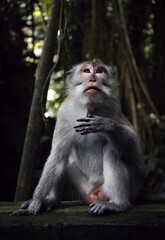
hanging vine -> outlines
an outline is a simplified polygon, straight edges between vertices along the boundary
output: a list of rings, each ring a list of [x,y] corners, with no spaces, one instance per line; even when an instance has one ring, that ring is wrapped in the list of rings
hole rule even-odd
[[[130,117],[131,121],[141,136],[143,140],[146,144],[146,150],[151,148],[154,144],[151,126],[149,116],[149,111],[154,113],[158,116],[157,110],[152,100],[151,99],[146,87],[144,84],[144,81],[137,66],[128,34],[126,23],[124,15],[122,0],[116,0],[118,1],[113,0],[113,16],[117,37],[118,35],[118,42],[117,49],[118,55],[116,64],[120,70],[121,78],[123,82],[124,88],[124,94],[125,98],[130,110]]]
[[[50,81],[51,76],[55,70],[59,61],[60,57],[62,41],[63,41],[66,32],[66,28],[67,24],[66,18],[64,14],[65,13],[64,8],[64,2],[65,1],[61,0],[61,4],[59,20],[59,26],[57,40],[57,47],[56,58],[53,66],[47,76],[43,87],[41,98],[40,103],[41,101],[42,109],[42,114],[44,119],[45,108],[47,95],[47,93]],[[65,18],[64,23],[64,27],[62,26],[63,18]]]

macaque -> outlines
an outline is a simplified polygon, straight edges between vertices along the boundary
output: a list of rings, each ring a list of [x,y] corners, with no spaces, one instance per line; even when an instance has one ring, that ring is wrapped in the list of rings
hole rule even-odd
[[[52,142],[52,146],[51,151],[43,170],[41,177],[31,200],[25,202],[19,210],[13,213],[13,215],[37,215],[44,208],[48,211],[60,206],[60,187],[61,179],[65,178],[66,174],[75,185],[82,196],[89,205],[89,213],[95,215],[101,215],[108,212],[115,213],[127,211],[138,198],[142,188],[144,173],[144,165],[140,142],[136,132],[132,126],[122,113],[121,108],[119,94],[119,86],[118,81],[111,67],[105,65],[99,60],[95,59],[88,62],[84,62],[73,67],[69,72],[66,81],[67,86],[66,91],[67,96],[61,106],[58,112],[57,120]]]

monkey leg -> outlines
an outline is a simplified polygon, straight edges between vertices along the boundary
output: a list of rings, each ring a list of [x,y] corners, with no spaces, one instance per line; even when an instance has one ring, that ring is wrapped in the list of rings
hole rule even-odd
[[[135,188],[136,188],[136,186],[132,186],[130,182],[129,170],[126,164],[121,161],[120,156],[117,151],[116,152],[114,148],[113,150],[111,145],[107,144],[104,148],[103,170],[104,181],[103,186],[99,188],[98,193],[99,193],[97,198],[96,196],[96,201],[90,204],[89,209],[89,213],[93,214],[94,215],[101,215],[108,212],[113,213],[123,212],[129,209],[130,205],[131,207],[130,198],[131,186]],[[102,196],[101,198],[100,200],[100,196]]]

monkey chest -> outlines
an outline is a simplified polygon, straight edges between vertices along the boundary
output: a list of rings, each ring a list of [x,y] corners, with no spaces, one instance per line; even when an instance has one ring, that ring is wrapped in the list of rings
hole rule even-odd
[[[74,147],[76,161],[77,161],[83,170],[87,175],[89,174],[98,175],[102,174],[103,170],[103,152],[104,144],[102,140],[100,138],[98,134],[91,134],[84,136],[80,136],[83,137],[79,139],[77,143]]]

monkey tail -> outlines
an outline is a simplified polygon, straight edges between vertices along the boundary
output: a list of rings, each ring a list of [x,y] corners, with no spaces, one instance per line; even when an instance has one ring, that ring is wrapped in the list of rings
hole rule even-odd
[[[140,191],[138,198],[137,199],[137,203],[141,204],[148,203],[165,203],[165,191],[161,191],[152,189],[148,189],[144,188]]]

